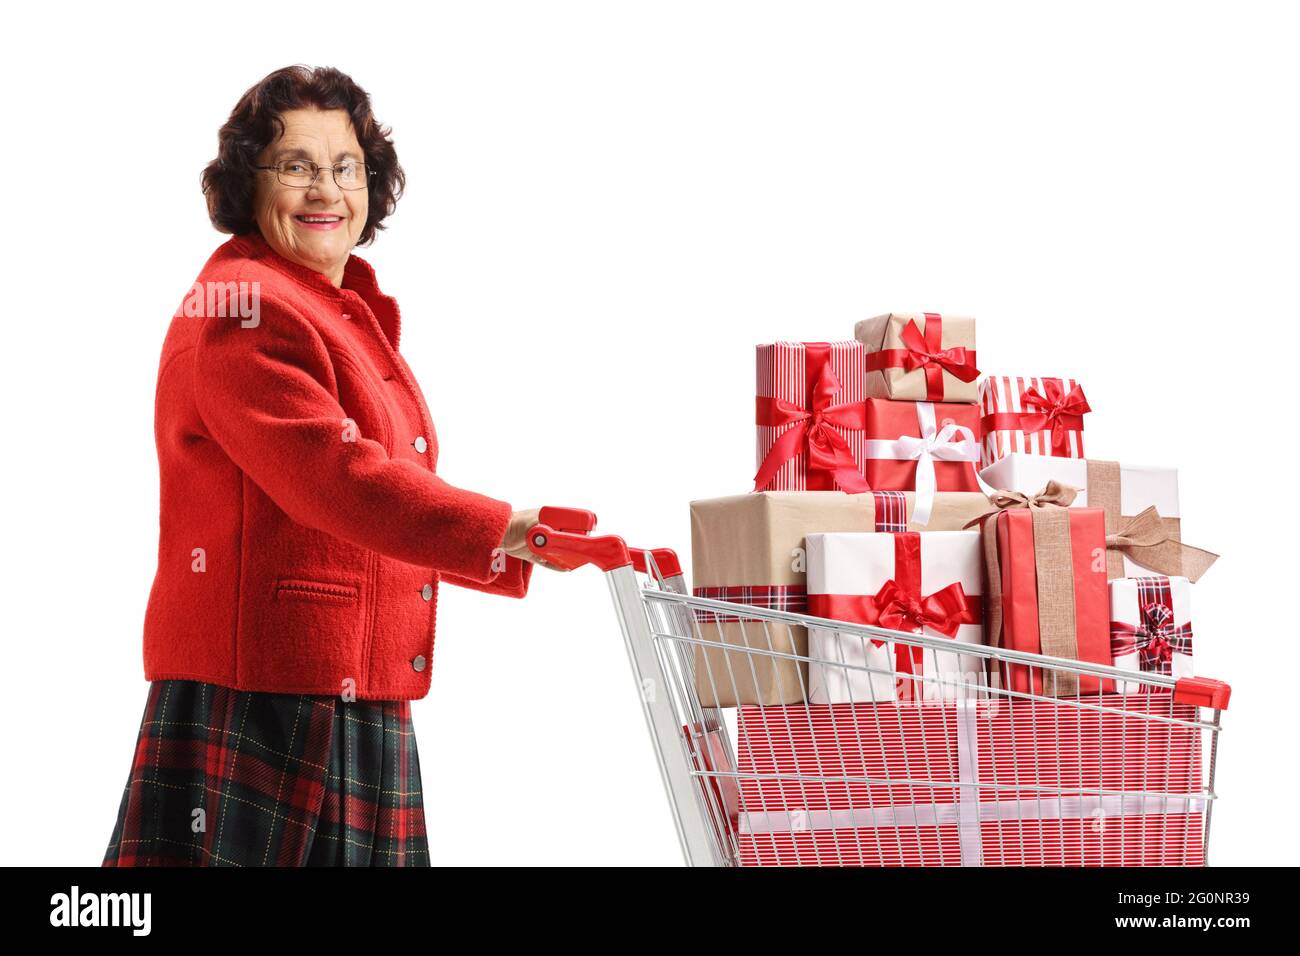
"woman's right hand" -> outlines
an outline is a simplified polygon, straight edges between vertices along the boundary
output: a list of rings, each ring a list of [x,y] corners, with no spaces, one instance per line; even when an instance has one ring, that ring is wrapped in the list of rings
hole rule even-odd
[[[534,508],[513,512],[501,545],[502,550],[508,555],[557,571],[571,570],[541,559],[528,548],[526,536],[529,529],[539,523],[539,509]]]

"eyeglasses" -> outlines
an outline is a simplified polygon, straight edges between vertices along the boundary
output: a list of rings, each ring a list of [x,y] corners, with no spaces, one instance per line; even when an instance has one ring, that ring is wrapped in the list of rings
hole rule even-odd
[[[377,171],[363,163],[352,160],[348,160],[332,167],[321,167],[311,161],[302,159],[287,159],[271,166],[256,166],[255,168],[265,170],[275,170],[279,183],[294,188],[310,188],[315,182],[321,170],[325,168],[330,168],[336,185],[342,190],[358,190],[367,188],[371,176],[377,175]]]

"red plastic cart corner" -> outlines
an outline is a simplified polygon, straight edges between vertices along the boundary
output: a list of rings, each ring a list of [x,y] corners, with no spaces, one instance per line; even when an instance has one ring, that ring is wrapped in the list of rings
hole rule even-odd
[[[1226,710],[1231,692],[1230,686],[1224,682],[1209,678],[1197,677],[1187,677],[1177,681],[1174,688],[1173,699],[1175,703],[1185,703],[1205,707],[1211,707],[1216,710]]]

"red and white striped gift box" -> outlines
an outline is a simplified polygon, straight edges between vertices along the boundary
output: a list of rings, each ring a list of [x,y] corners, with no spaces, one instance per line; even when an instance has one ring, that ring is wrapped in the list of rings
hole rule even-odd
[[[801,427],[799,423],[773,425],[761,423],[764,416],[763,404],[779,402],[812,414],[817,381],[823,368],[832,372],[838,387],[829,403],[836,407],[851,406],[855,415],[864,415],[865,352],[862,343],[855,341],[831,342],[780,342],[757,346],[756,395],[760,408],[756,435],[757,463],[761,473],[778,440],[789,431]],[[810,475],[807,443],[804,439],[796,454],[780,462],[770,462],[776,469],[769,480],[756,487],[755,491],[833,490],[840,486],[828,471],[814,469]],[[860,477],[864,471],[865,432],[862,427],[844,427],[831,420],[827,425],[846,443],[848,460]],[[862,491],[867,489],[865,478],[859,478],[862,487],[842,489],[848,491]],[[767,417],[776,417],[769,411]]]
[[[742,866],[1202,865],[1204,812],[1200,730],[1157,718],[1195,720],[1196,708],[1161,695],[1092,695],[1085,708],[1051,700],[1000,699],[935,701],[922,704],[844,704],[738,708],[737,754],[741,795],[736,836]]]
[[[1012,453],[1022,453],[1074,458],[1084,458],[1081,408],[1087,409],[1079,383],[1071,379],[998,376],[981,379],[979,390],[982,436],[982,467],[986,467]],[[1020,427],[1016,417],[1024,415],[1060,421],[1055,431],[1050,427],[1027,431]],[[1064,407],[1053,413],[1052,407],[1066,401]],[[1040,399],[1047,399],[1046,407]]]

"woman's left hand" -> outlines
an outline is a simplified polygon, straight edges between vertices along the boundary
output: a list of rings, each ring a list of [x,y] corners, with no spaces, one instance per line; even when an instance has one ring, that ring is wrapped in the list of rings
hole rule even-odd
[[[526,538],[528,530],[539,523],[540,509],[535,508],[513,512],[501,545],[506,554],[541,566],[556,571],[565,571],[572,570],[544,560],[529,549]]]

